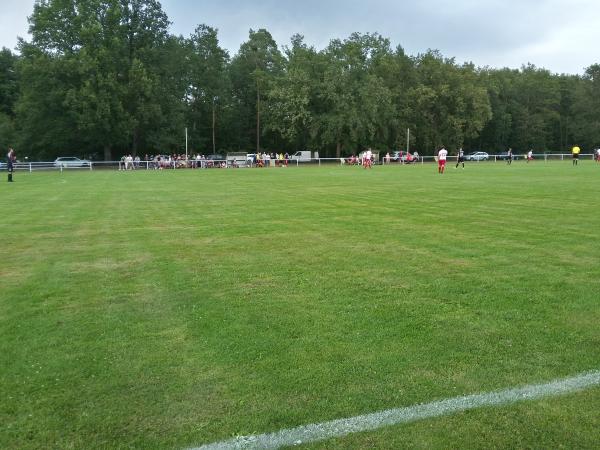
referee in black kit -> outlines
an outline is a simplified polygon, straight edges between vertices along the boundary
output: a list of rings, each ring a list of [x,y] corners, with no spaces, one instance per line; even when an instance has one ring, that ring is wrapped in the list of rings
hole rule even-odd
[[[464,152],[462,148],[459,148],[457,156],[457,162],[455,168],[458,168],[461,163],[462,163],[462,167],[464,170]]]

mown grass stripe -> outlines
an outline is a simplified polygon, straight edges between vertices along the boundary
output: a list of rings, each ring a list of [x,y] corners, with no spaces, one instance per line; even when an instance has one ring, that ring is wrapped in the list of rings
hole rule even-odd
[[[489,406],[496,406],[568,394],[594,386],[600,385],[600,371],[591,371],[572,377],[543,384],[531,385],[487,393],[456,397],[439,401],[407,407],[391,409],[369,414],[281,430],[277,432],[258,435],[243,436],[194,448],[189,450],[270,449],[314,442],[355,433],[373,430],[388,426],[441,416],[467,410]]]

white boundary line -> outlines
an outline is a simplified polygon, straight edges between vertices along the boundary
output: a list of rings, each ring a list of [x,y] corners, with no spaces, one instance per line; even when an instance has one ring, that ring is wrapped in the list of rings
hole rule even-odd
[[[488,406],[495,406],[562,395],[579,391],[594,386],[600,385],[600,370],[583,373],[573,377],[553,381],[545,384],[531,385],[487,393],[470,395],[406,407],[387,410],[374,413],[282,430],[272,433],[239,437],[190,449],[196,450],[271,449],[314,442],[355,433],[367,431],[398,424],[451,414],[457,412]]]

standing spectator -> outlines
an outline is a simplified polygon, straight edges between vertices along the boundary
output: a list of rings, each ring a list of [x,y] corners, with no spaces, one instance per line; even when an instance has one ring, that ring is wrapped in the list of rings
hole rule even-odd
[[[365,169],[367,168],[371,169],[372,167],[372,152],[371,148],[367,148],[369,149],[363,154],[363,165]]]
[[[386,164],[390,164],[391,158],[390,154],[388,151],[385,156],[385,162]]]
[[[512,164],[513,156],[512,148],[509,148],[507,152],[507,164],[510,165]]]
[[[443,174],[445,170],[446,159],[448,154],[447,150],[443,147],[439,150],[438,155],[438,173]]]
[[[8,182],[13,182],[13,179],[14,165],[16,162],[16,156],[15,152],[13,148],[9,147],[9,150],[7,154],[7,164],[8,178]]]
[[[599,163],[600,163],[600,148],[597,148],[595,152],[596,158],[596,162]]]
[[[580,152],[580,147],[576,146],[575,145],[572,149],[572,164],[575,166],[577,166]]]
[[[459,148],[457,156],[457,163],[455,167],[455,169],[458,168],[459,165],[462,164],[462,168],[464,169],[464,152],[462,148]]]

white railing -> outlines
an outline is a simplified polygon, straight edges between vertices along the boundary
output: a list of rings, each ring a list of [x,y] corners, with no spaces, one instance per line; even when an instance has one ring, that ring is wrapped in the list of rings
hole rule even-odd
[[[263,165],[248,161],[236,161],[223,159],[217,160],[142,161],[126,164],[121,161],[99,161],[87,162],[81,165],[61,164],[53,162],[19,162],[14,164],[14,169],[22,171],[55,170],[61,171],[110,169],[115,170],[156,170],[181,169],[240,168],[305,166],[360,165],[360,159],[353,165],[348,158],[313,158],[308,161],[295,159],[281,160],[272,159],[268,161],[263,161]],[[411,162],[387,160],[383,158],[373,164],[379,165],[410,165],[430,163],[436,162],[436,158],[432,156],[420,156]],[[572,154],[533,154],[533,161],[572,161]],[[474,163],[507,162],[506,155],[489,155],[488,159],[468,160],[465,155],[465,163]],[[595,154],[579,154],[579,160],[595,160]],[[513,156],[513,161],[526,162],[526,155],[519,154]],[[446,160],[450,164],[457,161],[457,155],[450,155]],[[1,169],[6,171],[6,163],[1,163]]]
[[[53,162],[18,162],[14,164],[14,170],[23,170],[31,172],[39,170],[60,170],[61,172],[64,170],[77,169],[92,170],[95,163],[90,162],[83,163],[80,165],[75,165],[61,164]],[[6,168],[6,164],[2,162],[2,169],[5,170]]]

